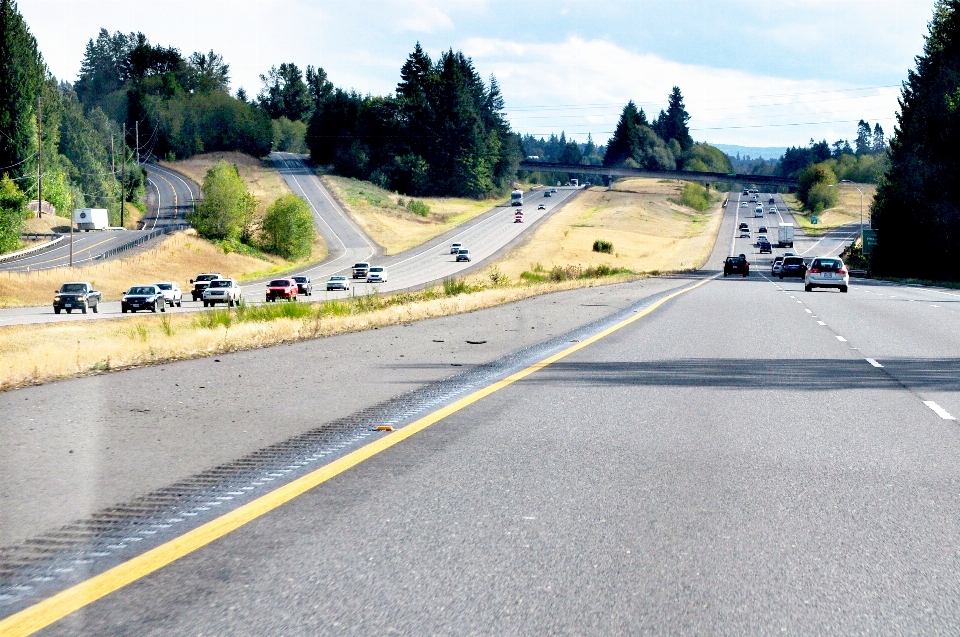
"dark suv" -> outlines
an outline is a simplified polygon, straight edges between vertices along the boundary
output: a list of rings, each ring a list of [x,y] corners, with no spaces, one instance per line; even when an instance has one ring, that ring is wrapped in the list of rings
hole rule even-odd
[[[312,296],[313,286],[310,277],[300,275],[292,277],[297,284],[298,288],[298,294],[309,296]]]
[[[742,274],[743,278],[749,276],[749,267],[750,265],[743,253],[738,256],[728,256],[724,264],[724,277],[734,274]]]
[[[804,278],[806,274],[807,267],[802,257],[796,256],[789,256],[784,258],[779,273],[779,278],[791,277]]]

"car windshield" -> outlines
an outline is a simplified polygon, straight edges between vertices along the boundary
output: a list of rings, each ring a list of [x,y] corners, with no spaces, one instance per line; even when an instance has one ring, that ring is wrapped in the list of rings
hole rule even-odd
[[[294,277],[294,280],[299,283],[306,283],[307,281],[307,277],[301,276],[299,277]]]
[[[839,271],[842,267],[842,263],[840,260],[832,259],[819,259],[814,262],[813,267],[828,271]]]
[[[128,291],[128,295],[151,295],[156,293],[156,290],[154,286],[134,286]]]
[[[203,274],[198,276],[195,280],[198,281],[211,281],[216,279],[220,277],[213,275],[207,274]]]
[[[379,273],[383,271],[383,268],[381,267],[374,267],[369,270],[373,273]]]
[[[155,285],[160,288],[162,290],[172,290],[172,285],[168,283],[159,283]]]
[[[802,265],[803,259],[799,257],[791,257],[784,259],[783,264],[786,265]]]
[[[369,267],[369,264],[367,263],[357,263],[352,267],[357,268],[365,268]]]
[[[469,250],[467,249],[462,249],[457,253],[462,254],[469,254]]]
[[[332,276],[330,279],[330,281],[342,281],[346,279],[346,277],[344,276]]]
[[[289,287],[291,283],[287,280],[274,280],[270,282],[269,287]]]
[[[231,287],[231,281],[227,280],[215,280],[211,282],[209,287],[214,288],[227,288]]]
[[[85,284],[79,283],[71,283],[69,284],[64,284],[59,292],[64,293],[82,293],[86,291],[86,287]]]

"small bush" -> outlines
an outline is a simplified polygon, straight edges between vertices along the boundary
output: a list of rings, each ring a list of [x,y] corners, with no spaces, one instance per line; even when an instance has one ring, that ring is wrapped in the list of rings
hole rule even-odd
[[[443,284],[444,294],[447,296],[454,296],[465,293],[470,292],[470,287],[464,279],[460,278],[449,278],[444,280]]]
[[[509,285],[510,281],[508,277],[495,266],[491,271],[489,275],[492,284],[496,287],[504,286]]]
[[[712,204],[719,200],[719,196],[713,194],[704,187],[694,183],[686,182],[679,197],[672,197],[668,198],[669,201],[692,208],[701,212],[708,210]]]
[[[415,199],[411,199],[406,206],[409,211],[417,215],[424,217],[428,216],[430,212],[430,208],[425,202]]]
[[[593,243],[592,249],[594,252],[612,254],[613,252],[613,246],[612,242],[607,241],[598,239]]]

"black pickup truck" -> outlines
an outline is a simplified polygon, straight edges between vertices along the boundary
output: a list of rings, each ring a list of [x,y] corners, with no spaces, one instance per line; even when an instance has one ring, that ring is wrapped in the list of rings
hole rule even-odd
[[[196,279],[191,279],[190,283],[193,287],[191,293],[193,301],[202,300],[204,291],[209,285],[210,281],[223,278],[221,274],[217,273],[205,273],[197,276]]]
[[[60,314],[63,309],[69,314],[74,309],[80,309],[85,315],[88,308],[97,313],[102,294],[94,289],[93,284],[85,282],[69,282],[63,284],[54,297],[53,306],[55,314]]]
[[[731,256],[727,257],[724,266],[724,277],[734,274],[742,274],[743,278],[749,276],[749,267],[750,265],[743,253],[738,256]]]

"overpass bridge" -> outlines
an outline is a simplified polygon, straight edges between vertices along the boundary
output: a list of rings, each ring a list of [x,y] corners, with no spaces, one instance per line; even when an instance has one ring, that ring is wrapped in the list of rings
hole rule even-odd
[[[678,171],[656,171],[619,167],[557,163],[525,160],[520,162],[518,170],[531,172],[564,173],[571,175],[595,175],[603,179],[607,185],[616,177],[639,177],[702,182],[708,186],[712,183],[732,183],[746,185],[769,185],[786,187],[792,190],[798,186],[798,181],[793,178],[777,176],[714,172]]]

